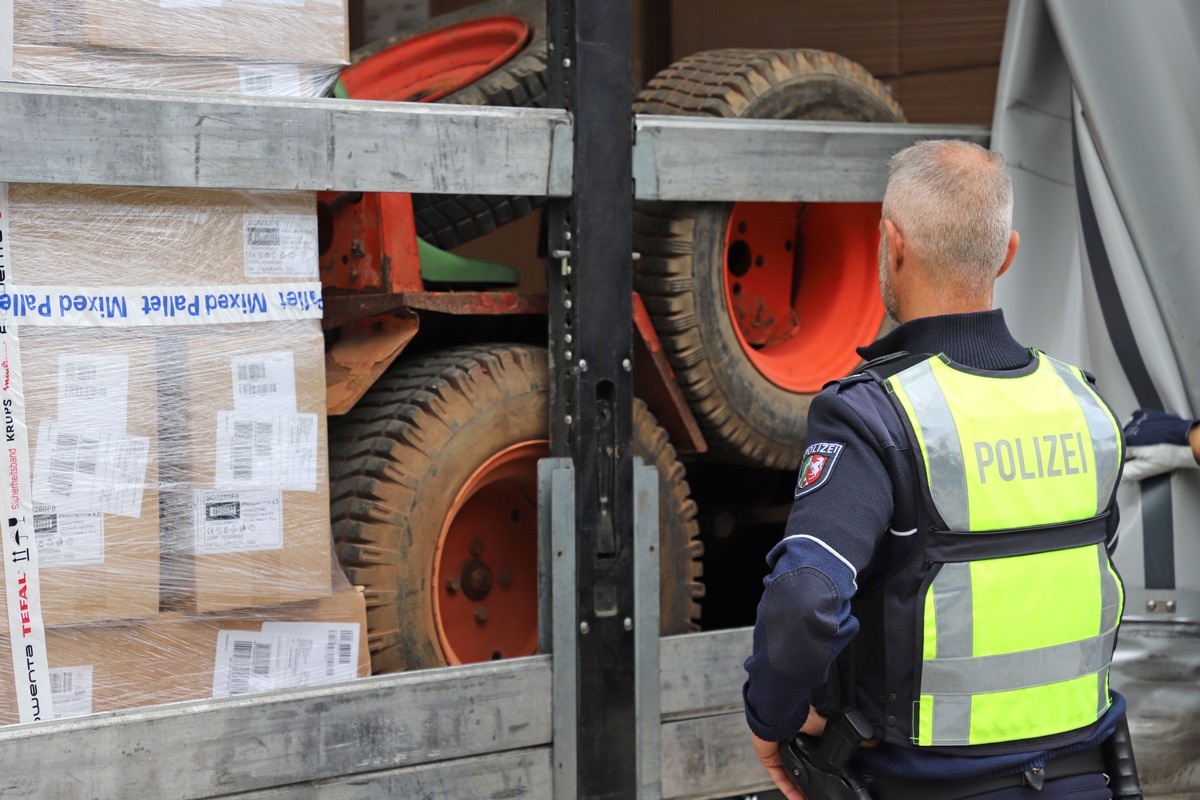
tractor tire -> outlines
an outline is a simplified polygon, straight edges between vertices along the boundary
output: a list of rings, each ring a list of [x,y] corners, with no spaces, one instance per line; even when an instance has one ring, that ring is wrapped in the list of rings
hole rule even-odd
[[[879,294],[877,255],[878,204],[641,203],[635,221],[635,247],[643,256],[636,263],[635,285],[644,300],[681,385],[715,456],[784,470],[797,468],[802,457],[808,405],[825,382],[848,375],[859,363],[854,351],[895,325],[886,316]],[[857,64],[830,53],[805,50],[723,50],[696,54],[664,70],[640,93],[634,107],[638,114],[888,122],[904,121],[902,111],[879,82]]]
[[[498,344],[456,347],[393,366],[346,417],[331,421],[332,522],[337,556],[351,583],[365,587],[372,670],[378,673],[534,654],[537,646],[536,460],[547,453],[549,390],[547,351],[531,346]],[[661,633],[674,634],[698,629],[702,546],[686,476],[666,436],[642,402],[634,401],[634,453],[657,466],[660,477]]]
[[[545,0],[492,0],[448,14],[439,16],[420,26],[405,29],[392,36],[364,46],[351,54],[351,63],[356,64],[392,46],[421,35],[451,28],[466,22],[501,15],[521,18],[530,28],[529,38],[523,50],[488,75],[438,101],[462,105],[542,108],[547,105],[547,34]],[[477,195],[413,194],[413,202],[417,231],[420,237],[442,249],[452,249],[530,213],[546,201],[541,197]]]

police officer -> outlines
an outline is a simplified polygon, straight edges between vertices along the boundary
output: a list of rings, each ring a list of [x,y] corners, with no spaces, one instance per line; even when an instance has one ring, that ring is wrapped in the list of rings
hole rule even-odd
[[[1124,716],[1124,701],[1106,681],[1124,596],[1108,557],[1118,526],[1114,499],[1123,457],[1120,425],[1093,388],[1091,375],[1014,341],[999,310],[992,310],[993,283],[1013,262],[1020,238],[1012,228],[1012,184],[999,155],[963,141],[923,141],[893,156],[882,212],[879,258],[883,302],[900,326],[860,352],[868,365],[855,375],[826,387],[810,406],[807,445],[784,538],[771,552],[744,689],[746,715],[757,756],[788,800],[802,798],[780,763],[778,745],[801,732],[819,736],[829,714],[853,705],[865,713],[878,737],[857,753],[855,767],[874,797],[1110,798],[1098,748]]]

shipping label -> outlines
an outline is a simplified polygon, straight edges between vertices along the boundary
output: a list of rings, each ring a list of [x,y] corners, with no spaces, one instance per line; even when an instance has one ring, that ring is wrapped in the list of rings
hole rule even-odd
[[[295,413],[297,407],[294,359],[290,351],[232,357],[231,364],[234,392],[234,411],[241,414]]]
[[[104,516],[102,512],[60,513],[55,506],[35,503],[33,520],[35,537],[39,551],[42,566],[46,567],[99,564],[104,562]]]
[[[219,631],[213,679],[213,697],[222,697],[287,688],[325,684],[353,679],[357,673],[357,645],[360,634],[358,623],[295,623],[264,623],[262,631]]]
[[[289,65],[264,65],[244,65],[239,67],[240,93],[249,96],[271,96],[300,97],[306,94],[298,66]],[[247,241],[246,266],[248,276],[251,263],[250,254],[250,242],[248,237]]]
[[[68,354],[59,357],[58,423],[63,429],[125,434],[127,427],[129,360],[125,355]]]
[[[49,671],[51,694],[53,698],[54,708],[53,719],[62,719],[90,715],[93,709],[93,667],[89,665],[55,668]]]
[[[245,273],[247,277],[290,277],[315,279],[319,277],[318,258],[317,220],[316,214],[290,215],[268,215],[244,214],[244,239]]]
[[[197,554],[230,553],[281,549],[283,545],[282,524],[282,496],[279,490],[253,490],[249,491],[197,491],[194,510],[196,535],[195,550]]]
[[[73,430],[65,428],[55,421],[44,420],[39,427],[32,493],[38,503],[55,506],[60,512],[71,513],[101,512],[136,518],[141,516],[149,451],[149,438],[134,435]]]
[[[316,414],[265,414],[218,411],[216,458],[216,486],[220,489],[235,489],[241,487],[269,487],[298,491],[316,491],[318,440],[318,419]]]

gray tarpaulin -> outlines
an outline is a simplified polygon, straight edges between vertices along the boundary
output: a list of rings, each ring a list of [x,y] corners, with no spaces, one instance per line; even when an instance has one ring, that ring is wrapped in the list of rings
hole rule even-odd
[[[1200,175],[1200,3],[1178,0],[1013,0],[1010,7],[991,145],[1005,155],[1013,175],[1020,249],[1013,267],[997,284],[997,299],[1018,339],[1097,374],[1101,391],[1123,420],[1137,407],[1158,407],[1191,417],[1200,412]],[[1196,797],[1200,792],[1200,627],[1185,623],[1200,621],[1200,472],[1190,471],[1121,488],[1122,527],[1117,562],[1127,587],[1126,619],[1143,620],[1124,629],[1113,684],[1128,695],[1138,758],[1149,797]]]

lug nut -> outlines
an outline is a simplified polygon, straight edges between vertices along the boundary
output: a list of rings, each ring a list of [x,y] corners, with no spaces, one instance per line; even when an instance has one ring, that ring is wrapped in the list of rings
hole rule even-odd
[[[512,580],[512,575],[510,571],[505,569],[502,569],[497,572],[496,578],[499,584],[506,587],[510,585]]]
[[[448,593],[456,593],[460,588],[460,584],[458,578],[451,577],[446,580],[445,587]]]
[[[480,539],[474,539],[469,542],[468,548],[471,555],[477,558],[483,553],[484,547],[484,542]]]
[[[484,606],[480,605],[474,611],[474,619],[479,623],[485,623],[489,617],[488,609]]]

